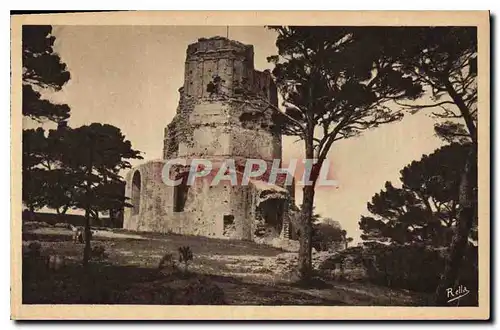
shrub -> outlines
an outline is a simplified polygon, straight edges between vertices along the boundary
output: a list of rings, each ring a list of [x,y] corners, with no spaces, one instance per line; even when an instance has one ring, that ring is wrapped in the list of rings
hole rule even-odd
[[[444,268],[444,260],[438,251],[416,246],[391,246],[389,247],[382,247],[371,250],[363,259],[370,281],[379,284],[394,288],[402,288],[416,291],[429,292],[433,292],[439,283],[440,275]]]
[[[184,288],[181,292],[181,294],[177,303],[181,304],[192,305],[216,305],[225,304],[225,298],[224,291],[218,286],[216,284],[205,278],[197,278],[194,280],[189,282]]]
[[[100,245],[98,245],[92,247],[91,255],[93,259],[99,260],[106,259],[108,256],[106,252],[104,247]]]
[[[26,248],[23,252],[22,268],[22,272],[23,280],[31,278],[36,278],[45,275],[47,268],[47,259],[42,255],[41,244],[38,242],[31,242]]]
[[[363,260],[363,249],[360,247],[353,247],[334,254],[326,259],[322,260],[318,266],[318,270],[321,275],[328,278],[338,280],[346,280],[351,281],[368,279],[367,272]]]
[[[312,245],[317,251],[327,251],[332,249],[339,250],[344,244],[343,243],[342,228],[332,220],[327,222],[323,223],[314,224],[313,228]]]
[[[183,264],[184,264],[184,270],[187,271],[189,262],[193,260],[193,254],[191,248],[188,246],[182,246],[184,247],[179,247],[178,252],[179,250],[179,262]]]
[[[422,245],[396,245],[392,246],[376,245],[366,249],[361,249],[356,251],[348,249],[366,269],[367,277],[371,282],[393,288],[399,288],[422,292],[434,292],[439,283],[441,275],[444,272],[446,253],[445,249],[438,249]],[[470,246],[464,258],[463,268],[461,270],[459,283],[473,289],[477,288],[477,248]]]
[[[343,279],[359,279],[363,278],[373,283],[393,288],[398,288],[421,292],[434,292],[438,285],[445,266],[446,252],[442,249],[437,249],[421,245],[409,245],[389,246],[378,244],[366,248],[356,247],[345,250],[325,260],[319,267],[320,272],[324,275],[336,278],[332,274],[339,275]],[[463,266],[460,272],[459,283],[474,291],[477,289],[477,248],[470,246],[464,258]]]
[[[158,266],[158,271],[160,271],[166,269],[170,269],[171,271],[175,271],[176,269],[176,265],[175,261],[174,254],[167,252],[162,258],[159,263]]]
[[[35,241],[30,243],[29,244],[26,250],[26,256],[28,256],[37,258],[41,256],[41,245],[39,242]]]

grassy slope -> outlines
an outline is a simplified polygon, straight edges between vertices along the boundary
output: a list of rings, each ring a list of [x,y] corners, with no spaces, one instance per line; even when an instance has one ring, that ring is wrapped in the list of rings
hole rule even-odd
[[[178,293],[195,278],[209,281],[222,288],[225,294],[225,302],[229,304],[310,305],[413,305],[420,297],[403,291],[397,291],[362,283],[328,283],[325,287],[312,289],[299,288],[290,284],[285,278],[279,277],[262,267],[263,261],[284,252],[278,249],[249,242],[224,240],[201,237],[144,233],[132,233],[121,230],[98,232],[92,244],[104,246],[108,257],[105,262],[92,263],[88,273],[83,272],[80,263],[83,245],[71,242],[71,232],[65,229],[55,228],[41,228],[23,233],[24,246],[35,239],[42,244],[42,250],[45,255],[64,255],[69,264],[62,270],[54,272],[34,274],[26,272],[23,282],[23,303],[107,303],[168,304],[177,300],[171,297]],[[167,252],[176,253],[178,246],[191,246],[194,258],[189,270],[194,274],[189,278],[157,272],[156,268],[162,256]]]

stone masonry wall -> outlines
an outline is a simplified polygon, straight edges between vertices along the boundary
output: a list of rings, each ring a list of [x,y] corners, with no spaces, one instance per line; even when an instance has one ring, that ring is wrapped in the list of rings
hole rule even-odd
[[[124,228],[132,230],[145,231],[168,232],[170,229],[168,214],[172,208],[173,194],[173,188],[166,185],[162,182],[161,175],[164,161],[151,161],[132,169],[126,176],[126,185],[125,196],[132,199],[134,197],[132,192],[133,188],[132,180],[135,173],[138,172],[140,176],[140,188],[139,211],[132,208],[125,208],[124,215]]]
[[[188,162],[194,158],[200,158],[212,160],[236,159],[239,164],[244,164],[247,158],[264,159],[269,167],[274,159],[281,159],[281,131],[274,121],[275,112],[269,107],[277,107],[277,91],[269,72],[255,71],[253,61],[253,46],[218,37],[200,40],[188,46],[186,55],[184,85],[179,89],[180,99],[176,114],[170,124],[165,128],[163,154],[164,159],[184,158]],[[137,172],[141,174],[140,203],[138,214],[127,208],[123,227],[134,230],[173,232],[182,234],[243,239],[253,239],[256,223],[259,191],[251,186],[210,185],[211,178],[201,179],[187,189],[184,209],[178,213],[174,206],[176,195],[175,188],[162,183],[161,177],[164,161],[152,161],[134,168],[127,176],[126,196],[131,197],[133,193],[133,175]]]
[[[270,111],[266,111],[265,117],[266,126],[258,130],[248,123],[259,118],[240,118],[241,112],[247,112],[251,115],[264,110],[260,104],[253,104],[249,106],[235,100],[248,100],[248,94],[253,94],[273,105],[277,106],[277,91],[269,72],[254,71],[253,62],[253,46],[219,37],[201,40],[188,46],[185,68],[185,84],[180,90],[180,101],[175,118],[165,131],[163,158],[220,155],[241,155],[240,149],[244,149],[244,145],[238,136],[245,137],[249,143],[256,142],[248,147],[249,157],[258,156],[262,153],[268,157],[273,154],[281,155],[281,143],[280,132],[275,127],[271,128],[272,121]],[[209,84],[217,85],[217,92],[209,91]],[[236,132],[229,136],[228,131]],[[234,148],[227,146],[234,145]]]
[[[188,196],[184,213],[188,215],[180,233],[195,235],[199,235],[213,237],[223,237],[223,216],[231,214],[230,201],[230,193],[231,187],[227,185],[210,186],[210,180],[205,179],[195,181],[194,185],[189,188]]]

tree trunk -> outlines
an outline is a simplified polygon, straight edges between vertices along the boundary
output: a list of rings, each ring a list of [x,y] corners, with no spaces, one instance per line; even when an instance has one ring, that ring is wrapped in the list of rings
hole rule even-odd
[[[85,226],[84,230],[85,234],[85,243],[83,261],[83,265],[85,268],[88,264],[91,256],[91,229],[90,224],[92,191],[91,190],[91,179],[93,164],[93,154],[92,141],[89,150],[89,155],[87,167],[86,193],[85,199],[86,197],[85,220]]]
[[[473,143],[468,154],[464,170],[461,177],[459,192],[459,209],[457,217],[457,225],[446,262],[445,269],[435,294],[437,305],[446,306],[450,297],[447,296],[447,289],[453,289],[460,283],[456,283],[458,279],[459,273],[468,244],[468,239],[473,225],[474,219],[477,215],[476,211],[477,201],[477,160],[476,145]]]
[[[474,144],[477,144],[477,130],[475,120],[471,114],[470,110],[466,105],[462,97],[457,92],[454,88],[450,81],[447,78],[444,82],[445,87],[448,93],[452,99],[459,109],[464,120],[470,136]]]
[[[316,171],[314,169],[314,164],[310,164],[309,172],[307,176],[307,162],[306,164],[304,176],[303,199],[301,213],[301,231],[299,239],[300,246],[299,249],[299,258],[298,263],[300,279],[304,283],[311,279],[312,275],[312,223],[315,188],[315,184],[317,177]],[[307,131],[304,139],[305,147],[305,160],[312,162],[314,159],[314,143],[313,139],[314,135],[314,126],[309,117],[308,119]]]
[[[85,229],[84,227],[85,235],[85,243],[83,261],[83,266],[87,266],[89,262],[91,253],[91,244],[90,242],[91,238],[90,221],[90,213],[88,209],[85,212]]]
[[[312,275],[312,225],[311,221],[313,212],[314,192],[314,187],[310,185],[306,185],[303,189],[303,199],[301,215],[301,231],[299,239],[300,244],[299,253],[299,271],[301,280],[306,281],[310,279]]]
[[[90,185],[91,185],[90,181],[88,178],[87,183],[86,200],[85,221],[84,235],[85,241],[84,253],[83,262],[84,267],[88,265],[91,255],[91,225],[90,221],[91,215],[91,201],[90,203],[91,195],[91,189]]]
[[[113,227],[114,229],[116,222],[116,213],[114,209],[109,209],[109,226]]]
[[[35,221],[35,208],[33,206],[29,206],[28,219],[28,221]]]

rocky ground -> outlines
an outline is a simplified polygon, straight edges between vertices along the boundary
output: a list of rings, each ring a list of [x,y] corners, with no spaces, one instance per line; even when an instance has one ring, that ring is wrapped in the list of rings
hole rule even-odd
[[[135,233],[122,230],[97,229],[92,244],[104,248],[105,258],[92,262],[89,273],[83,278],[81,264],[83,245],[71,241],[71,230],[62,226],[45,226],[34,225],[23,228],[23,245],[25,249],[32,242],[40,242],[42,254],[46,257],[58,256],[62,266],[49,270],[49,274],[26,274],[23,283],[23,303],[113,303],[164,304],[173,303],[186,296],[185,289],[203,287],[202,295],[213,295],[212,285],[223,290],[225,304],[271,305],[414,305],[422,303],[423,296],[402,290],[393,290],[361,282],[319,281],[307,287],[296,285],[298,278],[296,274],[297,252],[289,252],[273,247],[248,242],[169,234]],[[158,265],[165,252],[177,255],[177,249],[181,246],[190,246],[194,257],[188,266],[188,272],[157,271]],[[313,265],[318,266],[328,255],[315,253]]]

